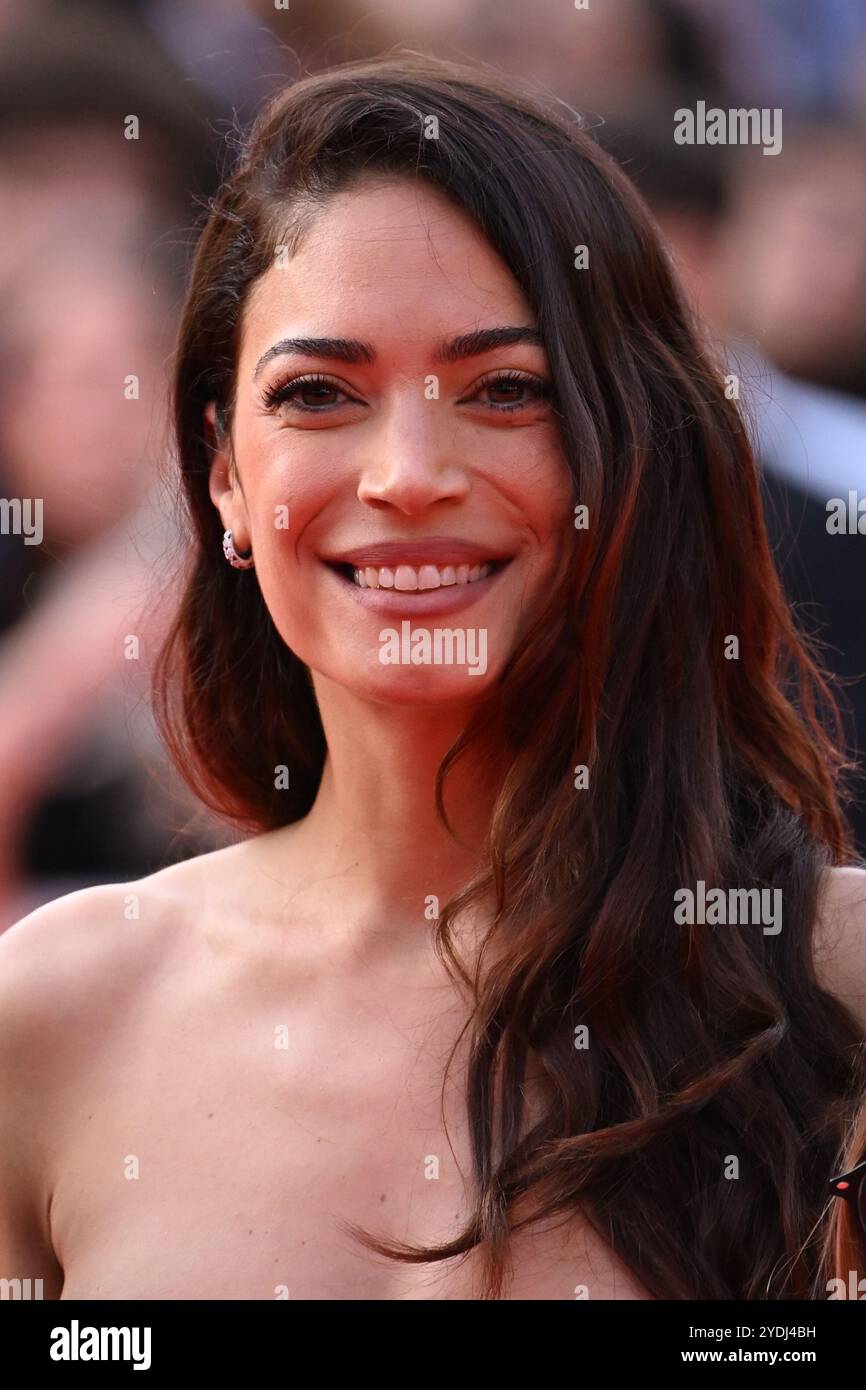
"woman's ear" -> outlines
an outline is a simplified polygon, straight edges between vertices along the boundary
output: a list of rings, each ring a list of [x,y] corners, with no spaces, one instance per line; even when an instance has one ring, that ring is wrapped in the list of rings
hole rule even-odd
[[[231,530],[238,550],[247,551],[251,544],[246,507],[232,454],[230,434],[226,428],[223,416],[215,401],[209,401],[204,410],[205,439],[211,454],[211,462],[209,474],[209,494],[220,515],[224,530]]]

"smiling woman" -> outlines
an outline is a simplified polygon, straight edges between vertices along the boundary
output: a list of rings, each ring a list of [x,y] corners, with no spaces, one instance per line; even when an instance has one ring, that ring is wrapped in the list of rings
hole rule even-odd
[[[221,391],[208,407],[215,427],[221,421],[210,471],[210,496],[239,550],[252,549],[258,590],[285,646],[323,681],[390,703],[448,704],[451,735],[459,733],[456,705],[475,699],[458,664],[432,675],[412,661],[384,669],[379,661],[381,618],[468,614],[487,630],[490,683],[500,674],[567,551],[573,488],[556,429],[551,373],[533,308],[472,218],[439,189],[407,172],[384,174],[367,166],[330,192],[315,218],[308,213],[302,234],[277,227],[279,251],[291,240],[291,257],[273,256],[251,291],[238,342],[237,376],[228,401]],[[292,519],[288,528],[274,526],[282,506]]]
[[[6,1264],[43,1276],[57,1296],[268,1298],[810,1298],[822,1268],[812,1237],[860,1083],[863,874],[846,861],[832,697],[792,623],[767,549],[755,466],[740,416],[694,326],[648,213],[626,178],[565,108],[546,107],[481,72],[409,56],[350,66],[292,85],[264,111],[209,214],[193,267],[176,362],[176,429],[191,538],[186,593],[161,663],[157,691],[167,741],[201,799],[252,833],[235,845],[130,884],[77,893],[19,923],[0,945],[6,1039],[21,1062],[3,1103],[23,1108],[6,1156]],[[732,901],[780,903],[777,931],[737,914],[721,923],[676,914],[678,899],[698,883]],[[483,636],[485,663],[414,659],[448,634]],[[412,635],[406,659],[381,660],[384,621]]]

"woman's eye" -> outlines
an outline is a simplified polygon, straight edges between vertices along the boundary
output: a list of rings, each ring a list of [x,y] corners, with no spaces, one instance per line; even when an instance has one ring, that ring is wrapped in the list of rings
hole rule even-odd
[[[479,393],[487,395],[489,404],[499,410],[519,409],[550,397],[550,390],[544,382],[535,378],[509,374],[502,374],[482,382],[478,389]]]
[[[274,410],[285,404],[291,404],[294,408],[313,412],[325,410],[339,404],[339,398],[346,395],[339,386],[326,378],[316,377],[297,378],[297,379],[270,387],[264,394],[263,398],[266,409]]]

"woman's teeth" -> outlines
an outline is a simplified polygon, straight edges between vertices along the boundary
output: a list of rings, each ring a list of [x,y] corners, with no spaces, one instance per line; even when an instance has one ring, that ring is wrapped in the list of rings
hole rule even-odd
[[[466,564],[439,567],[428,564],[417,567],[406,565],[399,565],[395,567],[367,567],[354,569],[354,581],[359,587],[378,588],[391,588],[401,591],[428,590],[443,586],[472,583],[487,576],[494,567],[491,563],[470,566]]]

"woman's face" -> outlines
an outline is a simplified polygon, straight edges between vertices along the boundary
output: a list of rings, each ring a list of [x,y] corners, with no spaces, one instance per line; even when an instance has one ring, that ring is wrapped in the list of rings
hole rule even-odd
[[[493,682],[550,589],[572,530],[572,490],[550,402],[551,378],[532,314],[514,278],[469,218],[421,181],[366,182],[333,197],[315,217],[294,256],[269,268],[250,291],[242,322],[232,439],[236,476],[225,451],[215,454],[210,493],[240,552],[252,548],[257,579],[275,626],[286,643],[311,670],[373,700],[416,705],[475,699]]]

